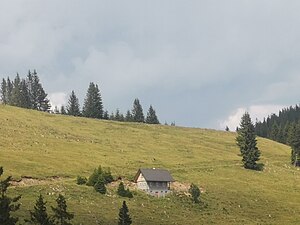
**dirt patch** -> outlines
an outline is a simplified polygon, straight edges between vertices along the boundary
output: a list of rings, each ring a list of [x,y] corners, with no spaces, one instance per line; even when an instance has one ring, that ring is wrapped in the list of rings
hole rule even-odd
[[[55,176],[44,178],[45,179],[30,177],[26,176],[22,176],[21,179],[17,180],[12,180],[11,183],[12,186],[21,186],[19,187],[29,186],[42,185],[49,184],[54,182],[63,180],[63,178],[61,177]]]

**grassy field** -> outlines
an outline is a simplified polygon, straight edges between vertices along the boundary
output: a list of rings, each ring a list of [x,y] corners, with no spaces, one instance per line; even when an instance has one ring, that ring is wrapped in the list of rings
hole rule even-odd
[[[241,160],[235,141],[236,133],[202,129],[185,128],[157,125],[152,125],[106,121],[49,114],[0,105],[0,163],[5,169],[4,176],[11,175],[17,180],[22,176],[29,176],[41,179],[56,176],[61,178],[40,184],[15,187],[10,188],[10,194],[22,194],[21,209],[17,214],[22,218],[28,217],[28,211],[32,208],[39,193],[44,194],[49,206],[54,204],[54,200],[60,192],[66,196],[70,210],[75,213],[74,224],[117,224],[118,211],[124,198],[117,197],[114,188],[109,188],[109,194],[105,196],[98,194],[91,187],[75,185],[77,175],[88,176],[97,166],[110,167],[114,176],[122,176],[129,180],[133,178],[138,168],[144,167],[168,168],[176,180],[185,183],[195,183],[205,190],[201,197],[203,202],[199,205],[192,204],[188,198],[172,195],[168,198],[160,199],[150,197],[140,192],[135,192],[134,198],[127,201],[134,225],[150,224],[260,224],[300,224],[300,171],[289,165],[290,155],[290,147],[265,139],[258,138],[258,146],[262,153],[261,162],[265,164],[265,169],[261,172],[246,170],[241,167]]]

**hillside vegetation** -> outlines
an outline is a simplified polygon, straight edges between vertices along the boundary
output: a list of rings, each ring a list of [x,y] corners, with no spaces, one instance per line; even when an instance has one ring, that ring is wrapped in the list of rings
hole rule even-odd
[[[111,168],[111,172],[115,177],[122,176],[129,180],[133,178],[139,167],[153,167],[169,169],[176,180],[183,183],[195,183],[205,191],[201,194],[202,204],[194,206],[188,198],[172,195],[168,198],[160,199],[150,197],[140,192],[134,192],[134,198],[126,201],[134,224],[248,224],[300,224],[300,173],[299,169],[290,166],[290,150],[288,146],[265,139],[258,138],[258,146],[262,153],[261,162],[265,164],[265,169],[261,172],[242,169],[238,148],[235,142],[236,133],[204,129],[184,128],[159,125],[151,125],[132,123],[123,123],[50,114],[0,105],[0,163],[5,169],[5,176],[11,175],[16,179],[25,176],[43,179],[56,176],[60,179],[51,179],[37,184],[18,186],[10,188],[10,194],[22,194],[21,209],[17,214],[23,218],[28,217],[28,211],[32,208],[39,193],[44,194],[49,206],[54,204],[54,200],[60,192],[65,195],[70,209],[75,215],[74,224],[117,224],[118,211],[124,198],[117,197],[115,188],[109,188],[109,194],[105,196],[96,193],[92,187],[76,185],[76,175],[89,176],[94,169],[100,165]]]

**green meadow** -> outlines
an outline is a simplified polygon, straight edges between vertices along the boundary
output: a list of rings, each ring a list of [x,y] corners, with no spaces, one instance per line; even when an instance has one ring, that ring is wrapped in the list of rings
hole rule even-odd
[[[276,224],[280,225],[293,224],[300,224],[300,170],[290,166],[290,147],[266,139],[258,138],[258,146],[261,151],[261,161],[264,165],[264,171],[253,171],[243,169],[238,149],[235,142],[236,133],[216,130],[130,123],[124,123],[51,114],[0,105],[0,165],[4,167],[4,177],[11,175],[17,180],[25,176],[45,180],[44,182],[15,186],[9,188],[9,194],[14,195],[21,194],[21,209],[16,213],[22,221],[29,216],[28,210],[32,209],[39,192],[44,195],[50,209],[59,193],[65,194],[68,204],[69,210],[75,214],[74,224],[117,224],[118,212],[123,200],[126,200],[134,224],[138,225],[179,224]],[[183,195],[174,194],[162,199],[155,198],[134,190],[134,198],[130,199],[121,198],[116,195],[116,188],[109,186],[107,196],[96,193],[92,187],[76,185],[76,175],[89,176],[98,165],[110,168],[114,177],[122,177],[127,180],[132,180],[139,167],[169,169],[175,180],[182,183],[194,183],[203,189],[201,204],[196,205]]]

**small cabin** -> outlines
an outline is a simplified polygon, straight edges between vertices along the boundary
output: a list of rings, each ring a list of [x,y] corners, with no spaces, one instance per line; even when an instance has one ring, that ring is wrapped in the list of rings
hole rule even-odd
[[[157,168],[150,169],[143,168],[139,169],[134,179],[134,182],[137,183],[137,188],[153,196],[162,197],[170,193],[170,184],[175,181],[168,170],[162,169],[155,169]]]

